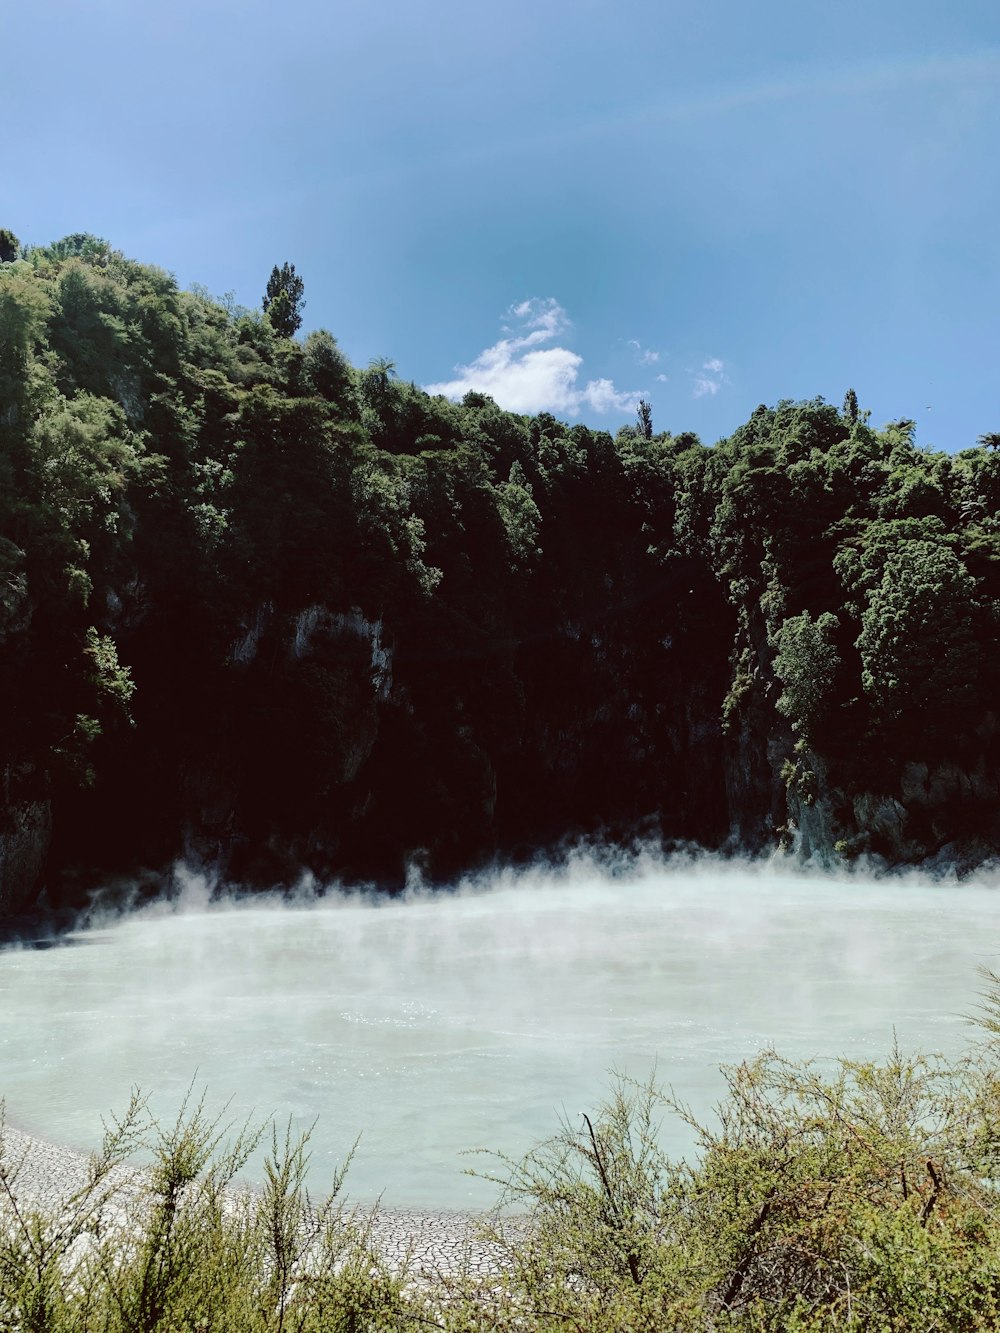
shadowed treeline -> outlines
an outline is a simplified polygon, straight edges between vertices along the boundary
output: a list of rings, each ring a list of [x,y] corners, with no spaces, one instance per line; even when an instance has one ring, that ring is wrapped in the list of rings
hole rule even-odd
[[[322,329],[296,342],[294,300],[281,287],[264,313],[210,298],[84,234],[26,250],[7,234],[0,269],[0,684],[6,708],[0,751],[0,912],[74,901],[94,881],[160,869],[184,853],[234,881],[275,885],[312,872],[398,886],[413,860],[433,880],[497,858],[517,859],[581,833],[619,840],[641,835],[756,851],[783,844],[828,858],[874,854],[893,864],[976,865],[998,850],[997,637],[1000,464],[995,434],[954,457],[915,447],[909,420],[874,429],[850,391],[841,410],[819,400],[758,408],[732,437],[708,448],[688,433],[657,432],[648,407],[618,434],[503,411],[481,393],[453,403],[404,382],[386,360],[356,370]]]

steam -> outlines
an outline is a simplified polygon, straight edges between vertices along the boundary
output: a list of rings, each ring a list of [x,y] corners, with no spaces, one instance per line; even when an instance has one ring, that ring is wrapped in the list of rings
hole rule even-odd
[[[402,897],[336,890],[305,877],[294,893],[241,897],[225,893],[211,877],[179,866],[168,899],[122,913],[121,902],[96,905],[74,948],[0,951],[0,1083],[12,1120],[30,1130],[87,1149],[100,1137],[100,1116],[123,1106],[134,1083],[151,1092],[154,1111],[172,1117],[196,1071],[212,1105],[238,1120],[251,1111],[307,1128],[315,1122],[312,1184],[320,1190],[359,1132],[364,1137],[347,1181],[354,1197],[397,1205],[470,1207],[491,1204],[494,1190],[465,1176],[463,1150],[486,1146],[517,1155],[554,1130],[562,1111],[595,1107],[614,1068],[642,1077],[652,1068],[703,1116],[722,1090],[717,1068],[773,1045],[790,1057],[882,1055],[896,1030],[904,1047],[956,1054],[967,1045],[979,965],[998,966],[1000,910],[996,873],[961,885],[914,876],[879,882],[862,874],[824,875],[784,862],[728,862],[706,856],[582,849],[562,861],[468,878],[446,894],[428,889],[415,869]],[[691,1152],[692,1138],[670,1122],[664,1130],[671,1151]]]

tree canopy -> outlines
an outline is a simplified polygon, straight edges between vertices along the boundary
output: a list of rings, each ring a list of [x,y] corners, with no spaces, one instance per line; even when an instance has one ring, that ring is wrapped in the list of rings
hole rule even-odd
[[[297,341],[303,287],[291,264],[273,270],[263,313],[178,288],[172,277],[82,233],[0,263],[0,677],[9,723],[0,744],[0,842],[25,819],[54,831],[44,849],[50,868],[147,864],[194,846],[236,876],[281,879],[302,867],[397,881],[418,852],[428,873],[448,876],[482,858],[602,829],[719,844],[736,835],[749,850],[795,839],[805,796],[823,806],[827,844],[901,860],[933,857],[944,847],[1000,851],[996,701],[1000,679],[1000,456],[988,435],[955,457],[917,446],[907,419],[875,429],[850,390],[841,411],[820,399],[760,406],[730,437],[708,447],[688,432],[654,431],[651,404],[617,433],[504,410],[481,392],[455,402],[423,392],[383,359],[357,370],[322,328]],[[883,802],[904,810],[891,826],[863,815]]]
[[[270,275],[263,300],[263,309],[275,331],[282,337],[291,338],[300,327],[302,322],[301,312],[305,305],[304,297],[304,282],[296,272],[294,264],[284,263],[281,267],[275,266]]]

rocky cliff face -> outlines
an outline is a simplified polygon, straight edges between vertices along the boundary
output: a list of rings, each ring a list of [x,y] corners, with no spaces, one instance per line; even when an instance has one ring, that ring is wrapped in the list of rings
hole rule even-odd
[[[890,867],[915,866],[966,873],[1000,856],[1000,758],[995,747],[1000,728],[996,715],[988,712],[958,747],[962,758],[919,759],[906,756],[927,744],[925,736],[893,736],[888,753],[858,758],[803,745],[775,706],[781,692],[759,604],[755,602],[741,609],[734,656],[737,666],[730,689],[724,754],[725,802],[732,826],[731,847],[759,851],[778,844],[803,859],[831,867],[865,856]]]
[[[773,775],[776,763],[783,764],[784,843],[800,857],[831,867],[865,856],[890,867],[920,866],[935,871],[964,874],[1000,856],[1000,763],[988,743],[996,731],[995,719],[985,718],[980,730],[984,746],[960,763],[949,759],[935,763],[912,759],[895,763],[872,774],[879,782],[865,782],[863,771],[852,784],[833,779],[829,759],[811,748],[796,754],[789,735],[776,732],[767,739]]]
[[[447,878],[491,859],[527,856],[579,835],[626,840],[636,835],[754,853],[779,846],[830,865],[867,854],[895,863],[971,868],[997,854],[1000,843],[1000,774],[990,755],[997,719],[983,720],[980,751],[964,763],[908,760],[878,785],[844,784],[823,753],[802,749],[774,705],[780,691],[763,634],[749,637],[737,694],[725,644],[733,642],[733,613],[720,598],[690,614],[668,597],[661,604],[586,627],[568,621],[540,639],[494,645],[472,660],[443,647],[437,657],[378,615],[313,603],[289,613],[262,602],[235,627],[225,667],[212,678],[180,656],[166,689],[180,701],[169,714],[154,701],[139,738],[102,758],[98,786],[67,799],[12,802],[0,840],[1,911],[8,914],[32,902],[45,882],[58,902],[71,869],[78,887],[183,857],[212,866],[232,882],[265,886],[295,882],[302,872],[400,885],[413,861],[431,878]]]
[[[530,855],[580,835],[629,839],[636,831],[674,841],[720,846],[730,835],[734,802],[740,826],[763,828],[750,738],[741,743],[749,780],[738,792],[725,788],[733,743],[720,726],[718,702],[725,690],[725,656],[703,657],[705,624],[681,622],[671,600],[583,628],[571,621],[535,638],[493,643],[475,657],[407,631],[354,607],[336,609],[317,603],[283,614],[264,602],[247,614],[233,635],[225,669],[213,678],[179,657],[161,700],[149,699],[132,743],[104,756],[96,789],[62,797],[54,814],[60,831],[53,865],[83,867],[88,880],[183,855],[214,866],[233,881],[266,884],[294,881],[306,867],[318,874],[401,884],[413,859],[431,876],[448,877],[495,857]],[[709,617],[710,632],[722,638],[729,630]]]
[[[820,786],[820,796],[809,805],[793,796],[795,818],[802,832],[802,851],[831,859],[873,855],[892,865],[924,865],[933,869],[966,872],[1000,855],[1000,773],[982,752],[966,767],[950,761],[931,766],[919,760],[899,764],[895,781],[889,789],[848,791]]]
[[[52,811],[48,800],[14,802],[6,807],[4,823],[0,828],[0,918],[34,907],[50,848],[52,831]]]

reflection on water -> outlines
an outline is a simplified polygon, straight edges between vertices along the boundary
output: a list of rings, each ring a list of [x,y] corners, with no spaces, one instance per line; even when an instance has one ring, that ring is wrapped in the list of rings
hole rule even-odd
[[[968,1043],[980,965],[996,966],[1000,947],[1000,896],[987,886],[938,887],[850,882],[706,862],[699,866],[638,864],[632,877],[610,876],[581,862],[568,876],[527,874],[463,895],[372,903],[335,897],[300,909],[256,902],[228,908],[133,917],[83,936],[91,947],[0,951],[0,1088],[15,1123],[80,1147],[96,1147],[104,1114],[125,1108],[132,1085],[150,1091],[157,1113],[172,1117],[192,1080],[207,1087],[209,1104],[238,1120],[251,1111],[314,1129],[312,1184],[320,1189],[359,1132],[363,1138],[349,1176],[350,1194],[366,1201],[383,1191],[387,1205],[482,1206],[493,1202],[494,1188],[466,1177],[463,1150],[487,1146],[515,1155],[555,1129],[559,1116],[595,1107],[612,1067],[644,1077],[655,1060],[661,1079],[700,1113],[707,1113],[722,1087],[716,1068],[775,1043],[784,1054],[880,1056],[896,1030],[903,1047],[956,1053]],[[668,1122],[664,1138],[678,1152],[691,1150],[690,1136]]]

